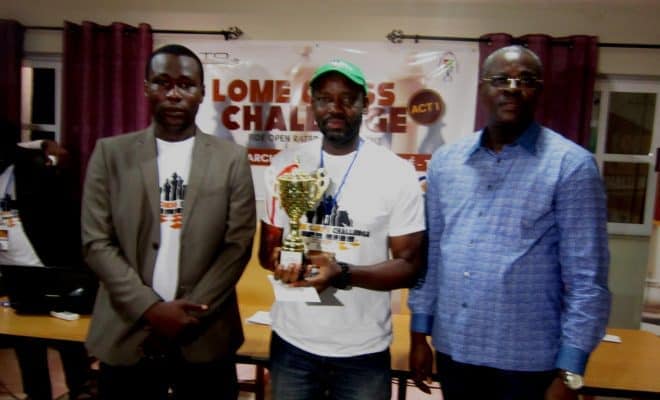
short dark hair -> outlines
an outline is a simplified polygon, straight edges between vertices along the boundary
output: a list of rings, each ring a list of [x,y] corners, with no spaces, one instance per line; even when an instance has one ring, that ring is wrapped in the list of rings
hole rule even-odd
[[[201,60],[199,58],[193,51],[186,47],[181,45],[175,44],[170,44],[161,47],[155,50],[151,55],[145,67],[145,79],[149,79],[149,73],[151,69],[151,63],[154,57],[159,54],[171,54],[179,56],[187,56],[193,58],[197,63],[200,71],[200,75],[201,83],[204,84],[204,72]]]

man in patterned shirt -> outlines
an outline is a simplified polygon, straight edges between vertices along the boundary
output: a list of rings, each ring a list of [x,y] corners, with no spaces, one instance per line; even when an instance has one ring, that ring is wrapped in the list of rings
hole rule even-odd
[[[425,337],[431,334],[443,396],[446,400],[465,399],[575,399],[589,355],[604,334],[609,312],[610,298],[607,283],[609,256],[607,241],[605,192],[595,161],[590,153],[553,131],[534,122],[534,113],[542,86],[542,64],[534,52],[519,46],[509,46],[494,52],[484,61],[479,93],[489,113],[488,125],[482,130],[435,152],[428,170],[427,221],[429,236],[428,268],[424,279],[410,294],[409,304],[412,311],[410,366],[416,385],[427,392],[433,356]]]

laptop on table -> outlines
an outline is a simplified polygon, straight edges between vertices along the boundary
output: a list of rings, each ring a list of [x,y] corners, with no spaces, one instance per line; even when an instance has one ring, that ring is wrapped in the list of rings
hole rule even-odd
[[[91,314],[98,287],[98,281],[91,271],[82,268],[30,266],[18,265],[0,265],[0,279],[7,295],[11,306],[19,314],[47,314],[53,311],[67,311],[80,314]]]

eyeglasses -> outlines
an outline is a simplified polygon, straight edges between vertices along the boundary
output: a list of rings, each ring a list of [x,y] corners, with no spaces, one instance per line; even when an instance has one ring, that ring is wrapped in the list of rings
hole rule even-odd
[[[506,76],[492,76],[488,78],[481,78],[482,81],[487,82],[494,88],[521,88],[526,89],[537,88],[543,81],[533,76],[525,76],[514,78]]]
[[[331,104],[336,104],[340,106],[345,109],[349,109],[356,106],[360,97],[359,95],[341,95],[335,98],[328,96],[313,96],[312,101],[313,105],[318,108],[327,108]]]
[[[175,87],[179,89],[182,92],[190,94],[195,92],[199,90],[199,86],[193,81],[186,79],[182,79],[174,80],[161,77],[157,77],[150,81],[146,81],[149,85],[152,90],[169,92]]]

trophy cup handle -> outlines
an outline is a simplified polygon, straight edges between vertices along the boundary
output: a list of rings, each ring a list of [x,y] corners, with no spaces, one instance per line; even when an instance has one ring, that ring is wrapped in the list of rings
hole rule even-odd
[[[277,198],[278,199],[280,198],[279,191],[279,183],[277,179],[276,178],[276,172],[269,168],[267,168],[264,174],[264,178],[265,184],[267,188],[272,188],[273,192],[272,193],[273,197]]]
[[[329,178],[325,172],[324,168],[318,168],[314,173],[313,177],[315,178],[314,191],[315,191],[310,202],[312,205],[317,203],[321,198],[327,189],[329,185]]]

